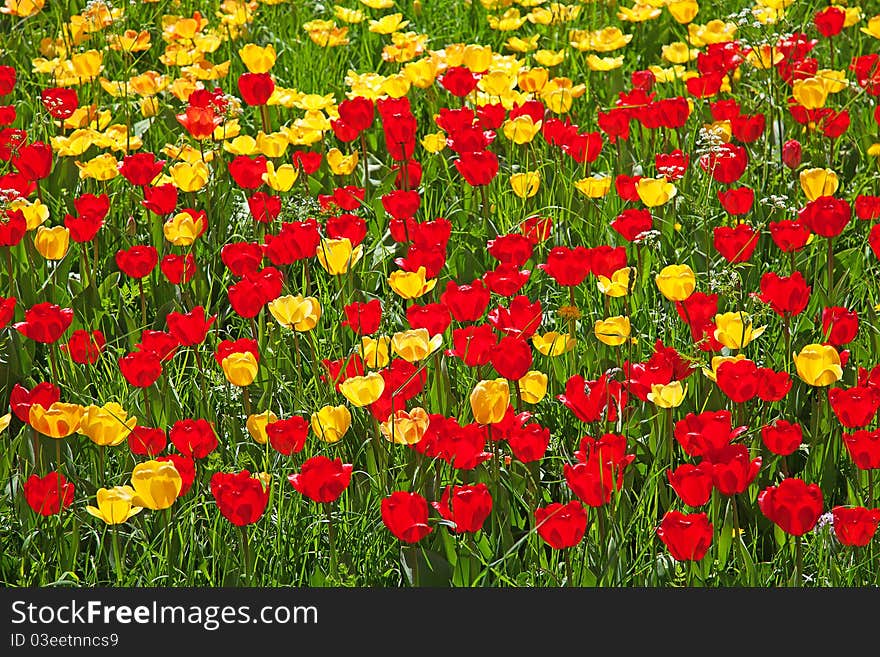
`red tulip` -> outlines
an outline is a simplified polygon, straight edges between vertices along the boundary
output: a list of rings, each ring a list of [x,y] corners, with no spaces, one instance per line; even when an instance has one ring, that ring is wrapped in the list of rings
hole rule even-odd
[[[448,67],[446,71],[439,79],[440,84],[448,91],[456,97],[464,97],[474,90],[479,80],[468,68],[461,66]]]
[[[483,366],[493,357],[497,343],[497,336],[489,325],[483,324],[453,330],[453,342],[454,348],[446,351],[446,354],[458,357],[469,367]]]
[[[716,377],[716,382],[721,391],[733,401],[739,403],[747,402],[754,398],[757,394],[759,383],[758,371],[754,362],[748,359],[742,359],[735,361],[725,361],[717,368]]]
[[[781,276],[772,271],[763,274],[760,281],[761,292],[759,299],[765,303],[769,303],[774,312],[782,317],[798,315],[805,309],[809,300],[811,287],[807,285],[803,276],[798,270],[789,276]]]
[[[30,181],[37,181],[48,177],[52,169],[52,147],[43,142],[37,141],[25,146],[20,147],[17,152],[11,159],[13,166]]]
[[[833,345],[838,346],[847,344],[855,339],[857,335],[859,327],[859,322],[857,313],[844,307],[825,307],[822,313],[822,331],[827,341]]]
[[[822,513],[823,503],[823,497],[821,489],[815,484],[807,484],[799,478],[786,478],[777,486],[771,486],[766,488],[759,493],[758,502],[760,509],[765,516],[787,533],[796,536],[800,536],[813,529]]]
[[[524,339],[508,335],[503,337],[493,349],[491,359],[492,364],[499,375],[512,381],[517,381],[527,373],[531,367],[533,362],[531,348]]]
[[[228,269],[234,276],[241,277],[248,273],[255,273],[260,269],[263,258],[263,250],[258,243],[242,242],[230,242],[223,246],[220,253],[221,259]]]
[[[834,6],[829,6],[815,13],[813,20],[818,32],[827,38],[837,35],[842,31],[846,17],[846,12],[841,8]]]
[[[124,156],[122,162],[119,167],[119,173],[133,185],[143,187],[148,185],[161,174],[165,161],[156,159],[154,154],[150,152],[143,152]]]
[[[674,437],[689,456],[705,456],[723,448],[747,428],[743,427],[732,430],[731,425],[731,412],[726,410],[719,411],[706,411],[699,414],[689,413],[674,425]]]
[[[587,525],[587,514],[582,504],[575,500],[565,504],[553,503],[545,507],[537,507],[534,512],[538,533],[544,541],[554,549],[563,549],[575,546],[581,541],[585,533]]]
[[[222,515],[236,526],[244,526],[254,523],[260,519],[264,512],[269,500],[269,486],[264,484],[259,478],[252,476],[250,472],[245,469],[238,473],[227,473],[217,472],[211,477],[210,486],[212,494]]]
[[[735,227],[720,226],[713,228],[713,244],[715,249],[729,262],[733,264],[748,261],[757,247],[759,234],[746,224],[739,224]]]
[[[266,431],[271,447],[281,454],[286,456],[301,452],[305,445],[309,428],[309,424],[304,418],[296,416],[286,419],[277,420],[266,425]]]
[[[187,283],[195,274],[197,270],[196,262],[192,253],[188,253],[184,256],[173,254],[168,254],[163,257],[159,265],[161,272],[172,285],[179,285]]]
[[[392,534],[400,540],[409,543],[416,543],[434,530],[427,524],[429,512],[428,504],[424,497],[416,493],[397,491],[381,500],[381,514],[383,522]]]
[[[706,514],[702,512],[685,515],[678,511],[669,511],[664,516],[656,533],[676,561],[699,561],[705,556],[711,544],[714,529]]]
[[[797,451],[803,441],[803,434],[801,426],[796,423],[791,423],[785,420],[780,419],[769,425],[764,426],[761,430],[761,437],[763,443],[772,453],[783,456],[789,455]]]
[[[342,323],[343,326],[347,326],[357,335],[369,335],[374,333],[378,330],[381,320],[382,311],[380,302],[377,298],[367,303],[358,302],[354,302],[347,305],[343,308],[346,318]]]
[[[152,458],[164,450],[167,445],[167,436],[165,430],[160,428],[154,428],[137,425],[128,435],[127,442],[131,452],[136,455]]]
[[[365,239],[367,232],[367,224],[365,220],[350,213],[339,215],[328,218],[325,224],[325,232],[327,237],[333,239],[348,238],[353,247],[358,245]]]
[[[281,211],[281,200],[280,196],[265,193],[267,192],[258,191],[250,195],[247,199],[248,207],[253,218],[259,223],[269,223],[278,217]]]
[[[152,352],[162,361],[167,361],[172,358],[179,344],[178,340],[170,334],[165,332],[149,330],[142,331],[141,341],[135,345],[136,349],[142,352]]]
[[[162,373],[162,367],[160,358],[154,351],[136,351],[127,354],[119,359],[119,367],[123,376],[130,385],[143,388],[151,386],[159,377]]]
[[[849,428],[863,427],[872,423],[880,405],[880,392],[870,387],[856,386],[848,389],[836,388],[829,388],[827,394],[830,405],[835,415],[844,427]]]
[[[7,247],[15,246],[20,242],[27,231],[27,222],[21,210],[12,211],[8,210],[0,214],[0,246]]]
[[[485,483],[479,483],[475,485],[465,485],[447,486],[439,502],[432,502],[432,506],[437,510],[444,519],[454,523],[453,531],[457,534],[480,531],[492,508],[492,498]]]
[[[24,321],[13,324],[13,328],[26,337],[38,342],[50,344],[56,342],[72,323],[74,312],[71,308],[62,308],[55,304],[45,302],[36,304],[26,311]]]
[[[182,454],[197,459],[205,458],[218,447],[218,440],[212,424],[204,419],[186,419],[175,422],[169,431],[169,437],[177,450]]]
[[[194,139],[201,140],[211,137],[215,129],[223,123],[223,116],[219,115],[212,107],[200,107],[189,104],[181,114],[176,114],[175,118]]]
[[[744,445],[727,445],[706,455],[707,460],[711,461],[713,485],[720,493],[727,496],[735,495],[746,491],[749,485],[753,482],[759,471],[762,463],[762,457],[751,460],[748,448]]]
[[[15,297],[4,297],[0,296],[0,329],[4,328],[14,317],[14,312],[17,301]]]
[[[784,371],[777,372],[769,368],[757,368],[757,378],[758,382],[757,395],[761,400],[769,402],[779,401],[787,395],[792,386],[792,379],[788,372]]]
[[[603,374],[598,380],[586,381],[582,375],[575,375],[569,378],[566,383],[565,394],[556,397],[582,422],[595,422],[604,417],[609,421],[616,421],[618,414],[618,409],[622,409],[626,405],[627,394],[619,382],[608,380],[607,374]]]
[[[103,334],[100,330],[88,331],[79,329],[73,332],[67,344],[62,346],[62,350],[67,351],[74,362],[81,364],[94,364],[98,359],[106,345],[106,341]]]
[[[259,362],[259,350],[257,340],[250,338],[242,338],[235,340],[224,340],[219,343],[215,351],[214,357],[217,364],[222,366],[222,363],[225,358],[234,353],[251,353],[257,362]]]
[[[507,441],[515,458],[524,463],[539,461],[544,458],[549,446],[551,435],[549,430],[536,423],[530,423],[521,427],[512,429],[508,432]]]
[[[637,241],[640,236],[653,229],[653,218],[649,210],[645,209],[627,209],[620,213],[611,223],[611,227],[626,240],[630,242]]]
[[[500,264],[494,270],[490,270],[484,273],[482,281],[490,291],[503,296],[510,297],[518,293],[528,280],[531,272],[528,270],[520,270],[515,265],[509,264]]]
[[[770,222],[768,226],[773,242],[784,252],[791,252],[799,250],[805,246],[811,234],[810,229],[804,224],[797,220],[783,220],[775,222]]]
[[[569,487],[581,501],[593,507],[599,507],[609,503],[613,490],[619,490],[622,486],[622,468],[615,473],[615,466],[610,462],[603,462],[598,458],[592,458],[574,465],[564,464],[563,471],[566,482]]]
[[[454,162],[455,167],[464,178],[468,184],[475,187],[488,185],[495,177],[498,171],[499,165],[497,157],[493,152],[484,150],[483,151],[462,153],[460,157]]]
[[[76,89],[68,87],[64,88],[56,87],[52,88],[43,89],[40,94],[40,99],[42,103],[52,117],[59,120],[64,120],[70,118],[79,105]]]
[[[441,302],[448,308],[455,319],[461,322],[471,322],[479,320],[485,312],[490,299],[490,292],[479,278],[468,284],[457,285],[454,281],[448,281],[445,292],[440,297]]]
[[[265,248],[265,254],[275,266],[291,264],[302,259],[314,257],[321,239],[317,223],[313,218],[302,222],[297,221],[283,223],[281,229],[277,235],[266,234],[264,238]]]
[[[336,501],[349,484],[353,467],[350,463],[344,465],[341,458],[331,459],[322,455],[318,455],[306,460],[302,465],[299,473],[289,475],[288,479],[294,489],[315,502],[322,503],[328,503]]]
[[[418,191],[408,191],[396,190],[385,194],[381,198],[383,207],[387,213],[396,219],[401,220],[415,216],[420,206],[421,199]]]
[[[126,250],[118,250],[114,258],[121,272],[132,278],[141,279],[149,275],[158,263],[158,252],[156,248],[148,245],[136,245]]]
[[[822,196],[808,202],[804,208],[799,211],[798,219],[813,232],[823,237],[832,238],[840,234],[849,222],[852,214],[852,208],[846,200],[828,196]]]
[[[263,184],[262,175],[267,172],[267,158],[260,155],[252,157],[244,155],[238,155],[230,161],[227,167],[230,175],[238,186],[244,189],[255,189],[259,187]]]
[[[443,303],[432,303],[421,305],[415,303],[407,307],[406,316],[411,329],[425,328],[432,336],[444,333],[451,323],[452,318],[448,308]]]
[[[682,178],[686,172],[690,161],[690,155],[683,153],[680,149],[676,149],[667,154],[659,153],[655,155],[655,168],[658,175],[663,175],[671,182],[676,181]]]
[[[571,248],[562,246],[552,248],[548,254],[546,262],[537,266],[544,271],[554,279],[559,285],[572,287],[580,284],[591,271],[590,250],[582,246]]]
[[[671,486],[684,504],[693,507],[702,506],[709,501],[713,487],[712,466],[710,462],[704,461],[698,465],[688,464],[682,464],[674,470],[667,470],[668,479]]]
[[[29,424],[29,414],[30,408],[34,403],[39,404],[45,408],[49,408],[54,403],[60,400],[60,389],[49,382],[40,382],[29,390],[18,383],[13,386],[10,395],[10,405],[13,412],[20,421]]]
[[[860,195],[856,197],[854,206],[856,216],[861,220],[868,221],[880,219],[880,196]]]
[[[842,438],[850,457],[859,469],[864,470],[880,469],[880,429],[871,431],[865,430],[858,430],[851,434],[843,433]]]
[[[836,506],[832,509],[834,533],[839,542],[844,545],[863,547],[869,544],[876,532],[880,519],[880,509],[870,509],[863,507],[852,507]]]
[[[711,153],[701,156],[699,162],[704,171],[709,171],[715,181],[724,184],[731,184],[737,181],[743,174],[748,164],[748,154],[744,147],[730,143],[723,144],[716,147]]]
[[[802,148],[800,142],[793,139],[789,139],[782,145],[782,160],[784,165],[790,169],[794,170],[800,165],[802,158]]]
[[[542,309],[540,299],[532,303],[525,295],[518,295],[511,300],[508,307],[499,306],[490,311],[487,316],[491,325],[500,332],[525,339],[530,339],[541,325],[542,321]]]
[[[72,504],[74,496],[74,484],[68,481],[64,475],[53,470],[43,477],[33,474],[26,480],[23,486],[23,491],[26,502],[35,513],[46,516],[57,514],[64,508],[68,508]]]
[[[172,312],[167,315],[169,331],[178,341],[182,346],[196,346],[205,340],[209,327],[216,321],[216,316],[208,316],[203,306],[196,306],[192,311],[185,313]]]
[[[170,214],[176,208],[178,197],[178,189],[171,183],[167,183],[156,187],[148,186],[143,187],[144,199],[141,203],[144,207],[155,214],[162,216]]]
[[[265,105],[271,96],[275,88],[274,81],[269,73],[242,73],[238,79],[237,84],[242,100],[247,104],[253,106],[258,106]]]

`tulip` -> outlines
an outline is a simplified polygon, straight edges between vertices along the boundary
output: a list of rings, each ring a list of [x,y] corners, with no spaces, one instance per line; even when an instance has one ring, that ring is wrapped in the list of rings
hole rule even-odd
[[[572,547],[580,543],[585,533],[587,524],[587,515],[581,502],[574,500],[567,504],[553,503],[545,507],[536,508],[534,514],[538,533],[544,541],[554,549],[563,549]]]
[[[594,327],[594,335],[602,342],[610,346],[618,346],[625,343],[629,337],[631,332],[631,326],[629,317],[620,316],[616,316],[601,320],[596,320]]]
[[[221,514],[234,525],[241,527],[255,522],[260,519],[268,503],[270,476],[265,473],[256,474],[252,475],[247,469],[237,473],[229,473],[217,472],[211,477],[210,488]]]
[[[410,272],[398,270],[389,275],[388,282],[394,292],[404,299],[414,299],[422,296],[433,289],[436,284],[436,279],[426,279],[426,267],[420,266],[416,272]]]
[[[482,380],[477,383],[470,395],[470,403],[475,421],[480,424],[488,425],[498,423],[502,421],[510,404],[510,391],[507,379],[498,378],[493,380]]]
[[[541,181],[540,173],[537,171],[532,172],[524,172],[512,174],[510,178],[510,185],[516,196],[522,199],[530,198],[536,195],[539,189]]]
[[[65,256],[68,250],[70,234],[69,230],[63,226],[56,226],[52,228],[47,228],[41,225],[37,229],[34,239],[34,245],[41,256],[48,260],[60,260]]]
[[[366,367],[374,368],[376,369],[386,367],[389,362],[389,350],[391,343],[391,339],[387,336],[380,336],[376,338],[372,338],[365,336],[361,338],[360,355]]]
[[[793,354],[798,376],[806,383],[813,386],[827,386],[839,380],[843,374],[840,355],[832,345],[809,344],[802,348],[799,354]]]
[[[680,381],[673,381],[668,384],[651,384],[651,392],[647,394],[648,401],[653,402],[658,408],[674,408],[679,406],[682,402],[686,393],[686,386],[683,388]]]
[[[819,486],[814,483],[808,484],[800,478],[788,478],[782,480],[778,486],[770,486],[761,491],[758,496],[758,505],[763,514],[785,532],[794,536],[801,536],[813,529],[822,513],[823,505],[823,495]]]
[[[86,435],[94,444],[101,446],[115,446],[124,442],[137,423],[137,417],[129,418],[127,412],[117,402],[108,402],[102,407],[91,405],[86,408],[77,431],[81,434]]]
[[[822,196],[833,196],[837,190],[839,183],[837,174],[832,169],[822,168],[813,168],[800,171],[799,178],[801,188],[809,201],[813,201]]]
[[[532,370],[518,380],[518,384],[521,398],[523,402],[531,404],[538,404],[546,395],[548,384],[548,376],[543,372]]]
[[[710,522],[706,513],[683,514],[678,511],[669,511],[664,516],[656,531],[657,535],[669,550],[672,556],[678,561],[700,561],[705,555],[712,542],[713,526]]]
[[[172,244],[176,246],[190,246],[203,233],[206,226],[205,219],[199,216],[195,216],[189,212],[184,211],[177,214],[167,220],[163,225],[163,233],[166,239]]]
[[[630,267],[624,267],[613,272],[610,278],[603,275],[597,275],[599,291],[609,297],[620,297],[624,296],[629,292],[631,275],[634,269]]]
[[[268,308],[275,319],[286,328],[302,332],[306,332],[314,329],[322,313],[321,305],[315,297],[307,297],[287,295],[279,297],[268,303]]]
[[[253,352],[234,352],[222,359],[221,365],[225,376],[229,383],[241,387],[246,387],[253,383],[258,371],[258,364]]]
[[[765,330],[765,326],[753,329],[750,317],[742,312],[728,312],[715,315],[715,327],[714,336],[721,344],[730,349],[735,350],[741,349],[750,343],[752,339],[759,337]]]
[[[170,507],[178,497],[182,487],[182,479],[173,462],[150,460],[139,464],[134,467],[131,480],[135,492],[131,504],[155,510],[162,510]]]
[[[817,78],[813,77],[812,78],[798,79],[793,82],[792,94],[797,103],[808,110],[820,109],[824,107],[828,94],[828,92],[823,81]]]
[[[427,524],[429,513],[428,501],[417,493],[411,493],[403,491],[397,491],[381,500],[381,515],[383,522],[392,534],[400,540],[409,543],[417,543],[434,529]]]
[[[134,505],[135,490],[128,486],[116,486],[110,489],[104,488],[99,488],[96,495],[97,507],[88,505],[85,510],[91,515],[101,519],[107,524],[114,525],[123,523],[141,511],[143,507]]]
[[[329,274],[334,275],[344,274],[362,258],[364,248],[360,244],[353,248],[350,240],[345,237],[337,239],[323,239],[317,247],[316,255],[320,264]]]
[[[29,410],[28,422],[35,430],[44,435],[54,438],[63,438],[77,432],[85,410],[81,405],[59,402],[54,402],[48,408],[44,408],[41,403],[32,403]]]
[[[677,192],[675,185],[667,181],[665,177],[660,178],[641,178],[636,184],[636,191],[640,200],[648,207],[656,207],[664,204],[674,197]]]
[[[437,510],[444,519],[453,523],[453,529],[455,533],[475,532],[481,529],[492,508],[492,497],[485,483],[479,483],[475,485],[467,485],[447,486],[439,502],[432,502],[432,506]]]
[[[210,174],[210,170],[207,164],[202,161],[198,161],[193,164],[183,161],[181,161],[170,167],[169,172],[174,184],[180,191],[187,192],[196,192],[204,187]]]
[[[338,406],[333,406],[327,405],[311,415],[311,427],[316,436],[322,440],[329,443],[334,443],[340,440],[348,430],[351,424],[351,414],[347,407],[342,405]]]
[[[277,417],[272,411],[267,411],[263,413],[249,415],[246,421],[246,428],[253,439],[260,444],[266,444],[269,439],[267,429],[268,424],[278,421]]]
[[[396,444],[413,445],[419,443],[427,430],[429,425],[429,417],[426,411],[420,407],[415,407],[409,411],[403,410],[397,410],[384,422],[380,424],[380,430],[383,436],[389,441]]]
[[[695,275],[691,267],[685,264],[681,265],[673,264],[663,268],[655,278],[655,282],[659,290],[664,297],[671,301],[683,301],[689,298],[694,291],[696,283]]]
[[[381,396],[385,388],[385,382],[383,378],[379,373],[374,372],[363,376],[356,376],[345,379],[339,386],[340,392],[354,405],[360,407],[367,406],[378,400]]]
[[[46,516],[57,514],[64,508],[68,508],[72,504],[74,497],[74,484],[68,481],[63,474],[54,471],[41,478],[35,474],[31,474],[22,487],[26,502],[35,513]]]
[[[553,357],[565,354],[576,346],[576,341],[569,333],[561,334],[553,330],[542,335],[536,333],[532,337],[532,345],[543,355]]]
[[[276,52],[274,47],[271,43],[264,47],[261,47],[253,43],[249,43],[239,50],[238,53],[250,73],[267,73],[274,66],[276,59]]]
[[[299,473],[288,475],[288,480],[295,490],[312,500],[319,503],[330,503],[336,501],[349,484],[353,468],[352,464],[344,464],[340,458],[332,460],[325,456],[319,455],[306,460],[303,464]]]
[[[437,349],[442,342],[442,335],[436,335],[431,337],[427,329],[421,328],[396,333],[392,335],[390,344],[393,351],[406,361],[411,363],[421,361]]]
[[[589,198],[600,198],[605,196],[610,189],[612,180],[610,176],[604,175],[599,176],[592,176],[581,179],[575,182],[575,188],[584,195]]]

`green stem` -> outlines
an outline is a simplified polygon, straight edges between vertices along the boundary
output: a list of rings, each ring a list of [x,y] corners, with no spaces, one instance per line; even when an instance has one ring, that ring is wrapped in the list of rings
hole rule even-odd
[[[338,567],[335,546],[336,538],[335,531],[330,504],[324,504],[324,507],[328,524],[328,533],[330,552],[330,572],[331,576],[334,580],[334,584],[338,582]]]

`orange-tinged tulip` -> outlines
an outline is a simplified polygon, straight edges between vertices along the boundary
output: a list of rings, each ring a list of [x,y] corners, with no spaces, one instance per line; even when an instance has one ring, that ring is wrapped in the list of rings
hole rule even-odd
[[[123,523],[141,511],[143,507],[134,505],[135,490],[128,486],[116,486],[110,489],[104,488],[99,488],[96,495],[97,507],[88,505],[85,510],[90,514],[102,520],[107,524],[114,525]]]
[[[81,405],[59,402],[54,402],[47,409],[38,403],[32,404],[29,410],[28,422],[38,432],[46,436],[54,438],[63,438],[77,432],[85,410]]]
[[[492,424],[501,422],[505,415],[510,404],[510,392],[508,380],[500,377],[493,380],[482,380],[478,382],[472,391],[469,399],[475,421],[481,424]]]
[[[414,299],[422,296],[433,289],[436,284],[436,279],[426,279],[426,268],[422,266],[415,272],[410,272],[399,270],[393,272],[389,277],[388,282],[393,291],[401,297],[405,299]]]
[[[251,385],[255,379],[258,372],[258,363],[253,353],[249,352],[234,352],[222,359],[221,366],[227,381],[232,384],[241,387],[245,387]]]
[[[345,405],[333,406],[327,405],[311,415],[311,427],[316,436],[322,440],[329,443],[334,443],[340,440],[348,430],[351,424],[351,413]]]
[[[137,507],[143,507],[155,510],[162,510],[170,507],[177,498],[182,487],[182,479],[173,462],[150,460],[134,466],[131,479],[134,494],[131,503]]]
[[[841,379],[843,374],[839,352],[832,345],[814,344],[807,345],[801,349],[800,353],[793,355],[798,376],[805,382],[812,386],[827,386]]]
[[[385,383],[383,377],[378,373],[374,372],[363,376],[356,376],[348,378],[340,384],[340,392],[354,405],[358,407],[366,406],[372,404],[380,398],[385,388]]]
[[[380,424],[380,429],[383,436],[392,443],[410,445],[418,443],[424,435],[429,425],[429,415],[422,407],[416,407],[408,411],[402,409],[397,411],[384,422]]]

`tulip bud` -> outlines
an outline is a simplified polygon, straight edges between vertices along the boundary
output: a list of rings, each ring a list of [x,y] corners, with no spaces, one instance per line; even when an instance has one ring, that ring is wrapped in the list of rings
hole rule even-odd
[[[802,158],[802,150],[800,142],[791,138],[783,144],[782,151],[782,161],[784,165],[790,169],[794,170],[800,165]]]

